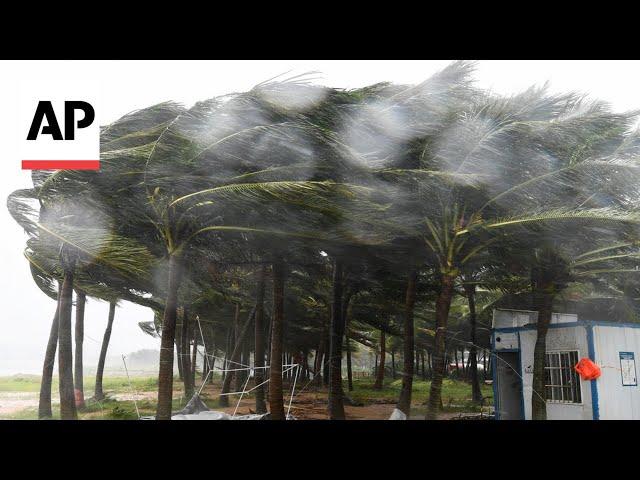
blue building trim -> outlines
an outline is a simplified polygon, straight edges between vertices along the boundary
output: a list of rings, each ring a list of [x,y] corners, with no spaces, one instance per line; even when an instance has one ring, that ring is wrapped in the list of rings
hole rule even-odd
[[[500,333],[516,333],[525,330],[536,330],[537,327],[535,323],[533,324],[528,324],[523,326],[517,327],[513,327],[493,328],[492,331]],[[570,322],[554,324],[550,324],[548,328],[568,328],[587,324],[585,323],[587,322],[577,321],[575,322]]]
[[[640,323],[620,323],[616,322],[598,321],[590,321],[586,320],[582,323],[594,326],[616,327],[623,328],[640,328]]]
[[[626,323],[591,320],[579,320],[574,322],[558,323],[549,325],[549,329],[558,328],[570,328],[580,326],[585,328],[587,336],[588,356],[591,361],[595,362],[595,348],[593,327],[598,326],[607,327],[630,328],[640,328],[640,323]],[[520,339],[520,331],[536,330],[537,326],[535,323],[518,327],[493,328],[492,339],[493,362],[494,394],[496,409],[496,419],[499,419],[498,379],[495,366],[496,362],[495,357],[495,335],[498,333],[518,333],[518,350],[510,349],[500,351],[519,353],[519,367],[522,378],[522,355]],[[599,403],[599,398],[597,380],[591,380],[590,384],[592,404],[592,416],[593,420],[600,420]],[[526,418],[524,406],[524,384],[521,377],[522,387],[521,399],[523,416]]]
[[[502,331],[502,329],[495,329],[495,331],[491,336],[491,361],[492,377],[493,381],[492,385],[493,389],[494,403],[495,419],[500,420],[499,388],[497,367],[498,357],[498,352],[495,348],[495,332]],[[520,379],[520,393],[521,411],[522,413],[521,420],[526,419],[524,407],[525,406],[524,393],[524,385],[522,373],[522,358],[520,338],[519,332],[517,333],[518,343],[518,349],[500,349],[500,353],[518,353],[518,372]]]
[[[640,323],[625,323],[601,321],[581,320],[577,320],[579,321],[551,324],[547,328],[566,328],[580,326],[599,326],[625,328],[640,328]],[[512,327],[492,328],[493,332],[506,333],[515,333],[524,330],[534,330],[537,328],[535,323],[533,323],[518,327]]]
[[[591,394],[592,404],[593,420],[599,420],[599,404],[597,384],[597,380],[590,380],[591,388]],[[587,324],[586,327],[588,350],[588,354],[591,361],[595,362],[595,349],[593,329],[593,324]]]

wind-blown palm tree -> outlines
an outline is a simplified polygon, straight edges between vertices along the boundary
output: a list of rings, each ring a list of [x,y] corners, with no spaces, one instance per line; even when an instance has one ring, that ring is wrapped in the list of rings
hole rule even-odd
[[[637,222],[638,215],[608,201],[606,208],[593,206],[595,195],[588,201],[584,185],[604,175],[610,176],[636,166],[628,156],[633,144],[625,135],[635,114],[613,114],[601,103],[588,103],[576,94],[549,95],[544,88],[532,89],[510,98],[497,97],[473,90],[469,84],[470,64],[458,63],[421,85],[396,93],[377,96],[365,109],[388,115],[391,120],[400,116],[407,119],[378,132],[378,151],[366,152],[369,164],[387,167],[381,173],[381,177],[394,180],[387,188],[390,201],[398,206],[389,210],[396,218],[389,218],[399,236],[421,238],[439,272],[439,293],[436,303],[436,330],[434,354],[434,375],[431,387],[428,418],[434,418],[439,407],[444,363],[444,341],[455,280],[462,268],[494,243],[508,242],[509,238],[542,224],[556,223],[588,225],[615,223],[621,225]],[[628,178],[619,180],[616,187],[607,190],[609,195],[624,196],[630,183]],[[356,132],[361,136],[373,136],[370,124],[380,125],[365,116]]]
[[[76,306],[75,329],[74,375],[74,383],[77,407],[81,409],[85,407],[85,403],[83,381],[83,352],[84,330],[84,315],[86,299],[86,294],[80,290],[76,290]]]
[[[470,320],[472,396],[479,400],[475,355],[475,299],[486,289],[502,290],[515,279],[528,281],[539,317],[533,385],[540,391],[545,337],[553,301],[569,284],[592,279],[622,286],[624,276],[634,272],[638,233],[638,135],[629,131],[636,114],[613,114],[606,105],[572,94],[551,95],[545,88],[533,88],[509,98],[480,91],[471,82],[472,64],[458,61],[418,86],[379,84],[351,91],[314,86],[303,77],[262,83],[250,91],[206,100],[188,109],[168,102],[131,113],[101,129],[101,171],[33,172],[33,188],[17,191],[8,198],[9,211],[29,235],[26,252],[37,286],[59,302],[54,344],[58,341],[64,417],[74,417],[69,391],[71,385],[70,296],[73,289],[106,301],[131,300],[158,312],[150,329],[161,335],[157,419],[171,418],[174,349],[177,340],[185,360],[192,340],[189,325],[199,317],[206,354],[222,348],[228,361],[244,363],[249,358],[251,321],[255,321],[255,367],[269,358],[269,408],[273,419],[284,419],[282,358],[316,349],[315,375],[328,364],[329,418],[345,419],[342,362],[344,337],[371,347],[371,329],[403,339],[403,380],[397,408],[409,417],[416,349],[431,348],[434,362],[428,416],[435,419],[440,405],[450,313],[459,321]],[[243,325],[234,325],[234,307],[248,318]],[[534,399],[534,417],[542,419],[544,403]],[[195,385],[190,373],[183,370],[186,392]],[[459,315],[462,294],[467,297],[467,316]],[[266,406],[257,391],[256,408],[261,412]],[[78,331],[76,353],[81,356],[82,334]],[[269,267],[272,295],[265,295]],[[80,362],[76,361],[75,385],[79,386]]]

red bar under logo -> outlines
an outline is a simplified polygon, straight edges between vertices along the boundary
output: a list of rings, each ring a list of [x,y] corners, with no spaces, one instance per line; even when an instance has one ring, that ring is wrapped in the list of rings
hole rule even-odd
[[[22,160],[22,169],[25,170],[83,170],[100,170],[100,160]]]

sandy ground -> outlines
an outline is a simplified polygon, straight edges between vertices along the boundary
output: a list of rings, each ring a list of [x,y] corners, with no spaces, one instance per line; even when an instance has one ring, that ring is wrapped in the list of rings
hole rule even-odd
[[[290,414],[300,420],[327,420],[327,407],[326,394],[322,394],[311,392],[306,392],[295,396],[291,405]],[[345,415],[348,420],[388,419],[396,404],[373,404],[359,407],[345,405]],[[250,398],[242,400],[237,408],[236,415],[241,415],[255,413],[255,399]],[[230,399],[230,407],[224,408],[215,408],[215,410],[220,410],[230,414],[235,412],[238,399]],[[289,405],[289,398],[285,396],[285,412]],[[207,403],[206,399],[203,400]]]
[[[296,418],[302,420],[327,420],[327,396],[326,392],[305,391],[295,395],[291,405],[290,413]],[[38,392],[0,392],[0,419],[4,418],[26,408],[38,408]],[[395,402],[391,403],[374,403],[363,406],[355,406],[345,405],[345,415],[348,420],[385,420],[389,418],[395,407]],[[243,398],[238,405],[238,397],[230,397],[230,407],[212,409],[232,414],[242,415],[255,413],[255,401],[253,397]],[[112,398],[122,401],[130,401],[155,400],[158,392],[152,391],[135,393],[121,393],[105,392]],[[218,386],[206,385],[202,396],[205,404],[212,404],[211,399],[217,398],[219,390]],[[457,417],[460,413],[440,413],[439,419],[447,420]],[[285,412],[289,405],[289,397],[285,395]],[[415,416],[410,419],[422,420],[423,416]],[[58,403],[58,396],[53,396],[53,403]]]
[[[305,392],[295,397],[291,405],[290,413],[297,419],[302,420],[328,420],[327,409],[326,393]],[[355,406],[345,405],[345,415],[347,420],[388,420],[395,407],[395,402],[391,403],[374,403],[362,406]],[[242,415],[255,413],[255,401],[252,397],[241,401],[236,413],[238,415]],[[222,411],[229,414],[233,414],[236,409],[237,399],[230,401],[230,407],[224,408],[214,408],[215,410]],[[445,412],[438,415],[438,420],[449,420],[457,417],[461,414],[457,412]],[[425,420],[423,415],[411,416],[411,420]],[[289,398],[285,396],[285,411],[287,410]],[[203,400],[207,403],[207,399]]]
[[[38,407],[39,399],[39,392],[0,392],[0,419],[7,416],[27,408]],[[51,397],[54,403],[58,402],[58,397]]]
[[[290,414],[300,420],[327,420],[327,392],[304,391],[295,395],[291,404]],[[395,401],[387,403],[379,402],[358,406],[345,405],[345,415],[347,420],[388,420],[395,407]],[[238,403],[238,397],[231,397],[230,402],[230,407],[214,409],[230,414],[242,415],[255,413],[255,399],[252,397],[241,400],[236,412],[236,407]],[[206,386],[203,392],[203,399],[206,404],[209,398],[216,398],[219,388],[212,386]],[[447,420],[460,416],[459,412],[445,412],[438,415],[438,419]],[[285,393],[285,412],[288,408],[290,398]],[[424,420],[424,415],[418,415],[410,419]],[[413,407],[419,407],[416,403]]]
[[[157,392],[153,391],[142,392],[138,393],[113,393],[107,391],[106,394],[109,397],[119,401],[130,401],[137,400],[135,401],[150,400],[157,400]]]

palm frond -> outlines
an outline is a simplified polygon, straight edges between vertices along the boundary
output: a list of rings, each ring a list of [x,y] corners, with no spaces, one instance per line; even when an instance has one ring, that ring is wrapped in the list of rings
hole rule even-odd
[[[517,215],[500,219],[485,221],[478,221],[467,228],[458,231],[456,235],[463,235],[469,233],[471,230],[480,228],[487,229],[492,229],[501,228],[518,225],[540,223],[570,221],[576,221],[586,223],[594,222],[617,223],[627,223],[636,224],[640,223],[640,213],[636,212],[623,211],[610,208],[602,208],[598,209],[581,209],[577,210],[561,209],[556,209],[530,214]]]

